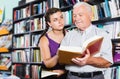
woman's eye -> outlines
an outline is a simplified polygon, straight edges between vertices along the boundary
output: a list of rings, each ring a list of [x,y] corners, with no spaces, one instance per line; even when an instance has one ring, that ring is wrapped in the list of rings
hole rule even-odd
[[[57,19],[52,20],[55,21],[57,21]]]

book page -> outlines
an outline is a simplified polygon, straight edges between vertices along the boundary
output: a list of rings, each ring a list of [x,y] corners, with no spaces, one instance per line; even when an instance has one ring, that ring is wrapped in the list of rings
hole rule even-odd
[[[55,72],[44,70],[42,70],[41,74],[41,78],[42,78],[54,75],[58,75],[60,74]]]
[[[73,52],[82,52],[83,49],[80,47],[68,46],[60,46],[59,50],[61,50]]]
[[[86,48],[89,43],[99,39],[104,38],[100,36],[92,36],[94,37],[90,38],[84,42],[82,47]]]

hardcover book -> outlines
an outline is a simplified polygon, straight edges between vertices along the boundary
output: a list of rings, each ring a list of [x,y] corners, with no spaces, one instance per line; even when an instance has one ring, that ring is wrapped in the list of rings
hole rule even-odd
[[[98,50],[100,50],[103,39],[103,37],[99,36],[95,36],[89,39],[84,42],[82,47],[78,47],[68,46],[60,46],[60,48],[58,50],[58,55],[59,57],[58,62],[61,64],[72,64],[74,63],[70,60],[73,58],[78,57],[82,58],[80,57],[83,57],[85,54],[87,48],[90,52],[91,57],[92,56],[98,52],[100,51]]]

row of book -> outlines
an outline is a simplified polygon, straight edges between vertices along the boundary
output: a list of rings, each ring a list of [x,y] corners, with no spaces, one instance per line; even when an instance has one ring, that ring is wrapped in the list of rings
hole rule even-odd
[[[25,20],[18,22],[14,24],[14,34],[23,33],[31,31],[35,31],[42,30],[45,28],[42,26],[45,26],[45,21],[44,23],[43,18],[35,18],[31,20]]]
[[[48,9],[54,7],[59,8],[63,8],[67,6],[71,6],[80,1],[78,0],[48,0],[38,3],[36,3],[31,6],[29,5],[23,8],[15,10],[14,10],[13,14],[14,12],[13,17],[14,15],[14,21],[24,18],[30,17],[32,15],[41,14],[45,13]]]
[[[10,67],[12,63],[11,60],[11,56],[10,55],[6,55],[2,54],[1,56],[0,54],[0,70],[8,70]]]
[[[42,34],[36,34],[32,35],[32,47],[37,47],[38,45],[39,39],[41,35]]]
[[[39,49],[31,49],[31,51],[28,49],[24,49],[26,50],[17,50],[12,52],[12,62],[20,62],[24,63],[33,62],[39,62],[40,63],[42,59],[41,60],[41,55]]]
[[[104,30],[108,33],[110,38],[113,39],[120,38],[120,21],[116,21],[114,22],[110,22],[106,24],[101,25],[103,24],[98,24],[98,27],[102,29],[103,30]]]
[[[9,52],[9,49],[12,45],[12,34],[11,34],[13,26],[12,28],[12,20],[8,19],[7,19],[3,21],[0,26],[0,53],[7,52]]]
[[[13,26],[12,28],[12,20],[8,19],[6,20],[5,20],[1,23],[0,28],[0,35],[9,34],[12,30]]]
[[[65,25],[68,25],[73,23],[72,15],[72,11],[70,10],[63,12],[64,17],[64,21]]]
[[[119,17],[120,15],[120,5],[119,7],[120,3],[119,0],[105,0],[105,2],[103,2],[97,5],[93,5],[92,8],[94,15],[92,20],[95,21],[93,20],[98,20],[103,18],[110,17],[114,18],[115,17]]]
[[[12,44],[12,35],[8,35],[4,36],[1,36],[0,39],[0,48],[4,48],[2,47],[6,48],[10,48]]]
[[[46,1],[41,2],[38,4],[39,3],[35,4],[32,5],[32,9],[31,11],[33,12],[30,12],[30,6],[26,6],[25,8],[19,9],[14,11],[14,20],[19,20],[17,19],[25,18],[30,16],[30,14],[32,15],[45,13],[46,12],[48,8],[54,7],[61,8],[63,5],[63,7],[73,5],[79,1],[75,0],[48,0]],[[99,4],[95,5],[92,6],[93,13],[94,11],[94,16],[92,20],[95,21],[93,20],[97,20],[107,17],[113,17],[111,18],[116,17],[118,17],[120,14],[120,9],[119,4],[120,6],[119,0],[109,0],[111,1],[105,0],[106,1]]]
[[[16,10],[13,12],[14,20],[19,20],[17,19],[25,18],[30,16],[30,6],[27,6],[27,7],[17,10]]]
[[[27,65],[19,64],[15,64],[11,66],[13,67],[12,68],[13,74],[17,76],[21,79],[30,79],[28,78],[35,79],[40,79],[41,77],[40,73],[41,71],[41,66],[37,65]],[[31,74],[29,73],[32,72]]]
[[[30,37],[30,35],[26,34],[25,35],[21,35],[16,37],[13,37],[13,44],[14,46],[12,47],[17,48],[26,48],[30,46],[33,47],[37,47],[38,42],[41,35],[42,34],[32,34],[31,38]],[[29,40],[30,38],[31,40]]]
[[[113,60],[115,63],[120,62],[120,46],[119,49],[114,51]]]
[[[14,28],[14,34],[23,33],[31,31],[36,31],[45,29],[45,24],[46,26],[44,19],[45,18],[36,18],[29,20],[25,20],[15,23]],[[63,12],[64,17],[65,25],[68,25],[73,23],[72,18],[72,11],[71,10]]]
[[[31,15],[42,14],[46,12],[47,8],[46,9],[47,3],[48,2],[44,1],[36,4],[31,5],[33,6],[28,5],[25,7],[20,9],[14,10],[13,14],[14,18],[14,21],[24,18],[30,17]]]
[[[120,66],[115,66],[117,67],[113,67],[111,70],[111,79],[120,79]]]
[[[22,35],[18,37],[13,37],[13,48],[25,48],[26,46],[26,48],[30,46],[30,42],[29,38],[30,40],[30,35],[26,34],[24,35]]]

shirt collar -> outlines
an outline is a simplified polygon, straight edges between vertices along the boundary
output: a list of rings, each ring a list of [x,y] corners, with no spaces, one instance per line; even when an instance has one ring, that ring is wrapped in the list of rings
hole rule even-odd
[[[93,25],[92,24],[84,31],[79,30],[80,33],[87,34],[92,31]]]

